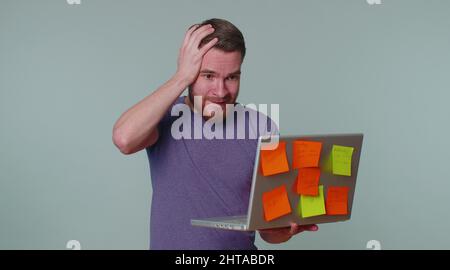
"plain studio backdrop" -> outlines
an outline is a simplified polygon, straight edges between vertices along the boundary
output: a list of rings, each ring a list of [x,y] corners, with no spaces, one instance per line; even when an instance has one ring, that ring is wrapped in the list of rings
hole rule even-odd
[[[242,104],[280,104],[280,129],[283,134],[306,134],[363,132],[365,136],[351,221],[321,225],[318,233],[303,233],[285,244],[269,245],[257,237],[256,244],[261,249],[365,249],[368,240],[379,240],[383,249],[450,249],[450,211],[447,200],[450,188],[449,166],[450,66],[450,2],[442,0],[383,0],[377,5],[369,5],[366,0],[244,1],[207,1],[81,0],[81,4],[70,5],[64,0],[1,0],[0,9],[0,249],[66,249],[67,240],[79,240],[82,249],[147,249],[149,244],[149,217],[152,192],[146,151],[129,156],[122,155],[114,146],[111,138],[113,125],[122,112],[162,84],[175,72],[177,55],[187,27],[208,18],[224,18],[238,26],[245,36],[248,53],[243,65],[240,98]]]

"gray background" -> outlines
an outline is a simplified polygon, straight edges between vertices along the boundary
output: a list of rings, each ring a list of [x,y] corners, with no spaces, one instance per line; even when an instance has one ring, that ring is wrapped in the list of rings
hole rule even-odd
[[[82,5],[69,5],[63,0],[0,0],[0,249],[64,249],[68,240],[75,239],[81,242],[82,249],[147,249],[149,240],[150,178],[145,151],[125,157],[112,145],[111,134],[113,124],[122,112],[166,81],[175,71],[178,50],[187,27],[210,17],[227,18],[241,29],[246,39],[248,52],[243,68],[240,103],[280,103],[280,129],[283,134],[351,132],[363,132],[365,137],[351,222],[321,225],[319,232],[303,234],[284,244],[270,245],[257,238],[257,245],[262,249],[365,249],[367,241],[374,239],[380,241],[383,249],[450,249],[448,193],[450,189],[448,166],[449,154],[449,124],[450,16],[450,0],[383,0],[381,5],[368,5],[365,0],[245,1],[206,1],[82,0]]]

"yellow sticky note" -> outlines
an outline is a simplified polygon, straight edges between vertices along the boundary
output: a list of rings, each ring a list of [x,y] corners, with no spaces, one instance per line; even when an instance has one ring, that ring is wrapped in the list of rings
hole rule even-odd
[[[300,201],[298,207],[299,212],[302,218],[306,218],[309,217],[322,215],[326,214],[324,195],[323,185],[319,185],[319,195],[317,196],[311,196],[301,195],[300,197]]]
[[[338,175],[351,176],[352,155],[354,150],[354,148],[345,146],[334,145],[333,144],[331,157],[332,161],[332,170],[333,174]]]

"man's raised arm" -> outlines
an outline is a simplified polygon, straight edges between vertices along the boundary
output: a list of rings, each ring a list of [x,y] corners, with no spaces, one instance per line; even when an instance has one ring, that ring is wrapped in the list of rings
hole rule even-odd
[[[122,153],[127,155],[135,153],[157,142],[159,136],[157,126],[167,111],[174,102],[188,86],[194,82],[198,75],[204,54],[217,43],[217,38],[210,41],[201,48],[198,47],[202,39],[215,31],[210,25],[200,26],[194,25],[187,31],[179,53],[177,71],[173,77],[151,94],[140,101],[122,114],[113,127],[113,142]]]

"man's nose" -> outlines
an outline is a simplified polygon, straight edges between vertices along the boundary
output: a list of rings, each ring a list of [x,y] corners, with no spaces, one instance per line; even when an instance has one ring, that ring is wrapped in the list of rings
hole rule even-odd
[[[214,92],[217,97],[222,98],[226,97],[229,93],[226,85],[224,81],[225,80],[217,80],[216,87]]]

